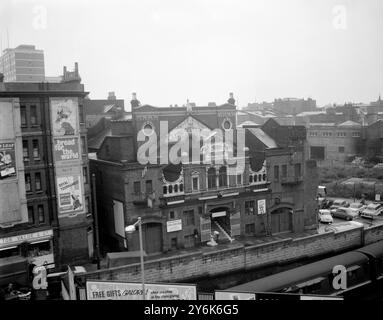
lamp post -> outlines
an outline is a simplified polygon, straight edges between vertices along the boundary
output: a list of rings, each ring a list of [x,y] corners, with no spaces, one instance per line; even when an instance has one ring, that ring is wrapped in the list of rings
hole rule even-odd
[[[142,296],[143,300],[146,300],[145,285],[144,263],[144,258],[143,254],[144,250],[143,251],[142,231],[142,222],[141,217],[138,217],[138,218],[137,222],[132,225],[127,226],[124,230],[128,233],[132,233],[135,232],[137,224],[139,228],[139,233],[140,251],[141,271],[142,293]]]

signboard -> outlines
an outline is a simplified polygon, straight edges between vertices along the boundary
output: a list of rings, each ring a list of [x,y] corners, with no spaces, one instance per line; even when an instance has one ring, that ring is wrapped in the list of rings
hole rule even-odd
[[[52,132],[53,136],[61,136],[74,135],[78,134],[78,98],[50,98],[51,106],[51,112]]]
[[[41,231],[33,233],[23,234],[15,236],[3,238],[0,238],[0,246],[7,245],[13,245],[18,244],[25,241],[31,242],[32,241],[41,240],[53,236],[53,230],[51,229],[49,230]]]
[[[317,295],[303,294],[285,293],[263,292],[248,293],[244,292],[239,292],[221,291],[217,290],[215,293],[215,300],[255,300],[259,301],[264,300],[288,300],[292,301],[305,300],[344,300],[344,298],[340,296]]]
[[[226,211],[221,211],[219,212],[213,212],[212,215],[213,219],[215,217],[226,216]]]
[[[54,148],[54,159],[55,163],[62,162],[66,162],[72,160],[78,160],[80,159],[80,155],[79,142],[77,137],[73,137],[69,138],[57,138],[53,139],[54,143],[53,142]]]
[[[86,281],[87,300],[142,300],[142,284],[138,283],[110,282],[102,281]],[[165,284],[145,284],[146,296],[146,300],[197,300],[196,285],[183,285],[167,283]]]
[[[78,213],[84,211],[84,200],[83,185],[81,169],[80,167],[70,167],[66,168],[57,168],[56,171],[57,175],[56,179],[57,193],[57,199],[58,209],[59,215],[70,213]]]
[[[264,199],[260,200],[257,201],[258,210],[258,214],[266,214],[266,200]]]
[[[380,201],[381,199],[381,195],[379,194],[375,194],[375,201]]]
[[[175,220],[167,221],[167,232],[173,232],[182,230],[182,219],[178,219],[180,220]]]
[[[215,291],[215,300],[255,300],[255,294],[253,293],[232,292],[225,291]]]
[[[0,180],[16,176],[16,170],[15,149],[15,143],[13,142],[9,142],[5,143],[0,143]]]
[[[49,253],[44,255],[36,256],[30,258],[32,263],[37,266],[43,266],[48,269],[54,268],[55,267],[54,260],[54,255],[53,253]]]

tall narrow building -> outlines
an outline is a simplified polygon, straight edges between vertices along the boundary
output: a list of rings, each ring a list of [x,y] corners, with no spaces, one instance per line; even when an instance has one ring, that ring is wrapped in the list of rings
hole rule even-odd
[[[0,58],[0,73],[4,73],[4,82],[41,82],[45,80],[44,54],[43,50],[37,50],[34,45],[20,45],[15,48],[6,48]]]
[[[90,184],[86,140],[86,131],[83,110],[84,87],[77,78],[70,79],[64,76],[69,81],[58,83],[34,83],[0,82],[0,285],[16,281],[20,283],[27,282],[29,264],[44,265],[51,270],[59,269],[62,265],[88,262],[93,253],[93,243],[92,216],[90,212]]]

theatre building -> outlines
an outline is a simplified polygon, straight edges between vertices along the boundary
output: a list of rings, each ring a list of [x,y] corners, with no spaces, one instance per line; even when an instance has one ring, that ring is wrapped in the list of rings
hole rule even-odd
[[[28,264],[41,265],[52,271],[66,264],[86,262],[92,254],[93,249],[92,218],[89,210],[90,196],[87,150],[85,138],[86,134],[81,105],[85,94],[83,85],[76,80],[59,83],[0,83],[0,284],[26,281]]]
[[[261,128],[246,129],[242,138],[236,130],[236,106],[232,95],[226,104],[218,106],[213,103],[200,107],[188,102],[184,107],[159,108],[148,105],[141,105],[134,95],[132,102],[132,119],[111,120],[111,133],[105,136],[97,153],[97,159],[90,159],[91,173],[95,173],[101,242],[105,251],[139,250],[138,232],[125,234],[125,226],[135,223],[138,217],[142,218],[144,248],[147,254],[156,254],[168,251],[207,245],[215,231],[219,232],[218,244],[257,237],[263,237],[284,232],[301,232],[316,226],[317,220],[314,208],[316,187],[304,186],[307,178],[314,186],[316,170],[315,165],[307,163],[304,146],[306,142],[305,129],[295,136],[281,131],[273,138],[267,133],[274,124],[266,122]],[[139,164],[138,151],[154,136],[158,143],[148,154],[154,154],[158,161],[151,164]],[[182,161],[178,164],[162,162],[177,143],[183,145],[189,140],[189,148],[183,151]],[[199,140],[194,145],[195,129],[205,130],[211,139]],[[168,128],[165,133],[169,151],[162,142],[164,122]],[[138,132],[144,133],[145,141],[137,141]],[[214,129],[222,129],[223,137],[213,134]],[[191,157],[198,148],[201,157],[196,159]],[[223,134],[231,130],[235,131],[232,138]],[[186,136],[180,137],[181,128]],[[243,169],[235,164],[243,164]]]

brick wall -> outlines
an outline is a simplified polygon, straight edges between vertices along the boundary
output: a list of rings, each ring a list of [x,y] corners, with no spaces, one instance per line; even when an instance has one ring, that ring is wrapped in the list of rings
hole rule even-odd
[[[294,261],[300,259],[317,256],[329,253],[341,251],[358,247],[362,245],[363,233],[362,228],[358,228],[341,232],[332,232],[294,239],[290,238],[264,244],[246,247],[242,245],[232,248],[206,253],[201,252],[189,254],[184,254],[177,257],[164,258],[145,262],[145,278],[147,282],[157,282],[193,280],[203,277],[212,276],[243,270],[250,269]],[[139,282],[141,279],[141,272],[139,263],[91,272],[81,275],[82,279],[118,280],[122,281]],[[380,232],[383,234],[383,228]]]
[[[383,225],[378,225],[380,226],[375,226],[367,228],[364,232],[364,241],[365,245],[367,245],[378,241],[383,240]]]

